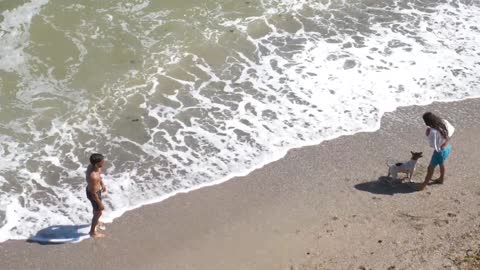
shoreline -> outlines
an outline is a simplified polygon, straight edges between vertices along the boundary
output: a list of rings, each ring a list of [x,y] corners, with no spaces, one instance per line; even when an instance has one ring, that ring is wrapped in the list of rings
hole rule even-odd
[[[385,115],[386,114],[393,113],[404,108],[413,107],[425,107],[434,104],[447,104],[471,100],[480,99],[480,96],[473,96],[460,99],[447,99],[429,102],[423,104],[407,105],[401,105],[395,108],[391,111],[382,111],[380,119],[373,128],[349,133],[348,132],[305,143],[292,146],[285,150],[282,150],[281,153],[269,160],[261,163],[244,172],[232,173],[217,180],[177,191],[172,193],[166,194],[154,199],[151,199],[138,205],[116,211],[112,213],[104,213],[102,221],[108,224],[113,223],[116,219],[120,218],[128,212],[147,206],[160,203],[178,195],[185,194],[198,190],[222,184],[236,178],[245,177],[257,170],[261,169],[271,163],[276,162],[286,157],[290,151],[307,147],[318,145],[328,141],[334,140],[344,136],[353,136],[358,133],[371,133],[376,132],[381,129],[381,124]],[[28,241],[32,237],[25,239],[10,239],[6,241],[16,240],[17,241]],[[80,239],[77,243],[86,239]]]
[[[450,211],[446,217],[432,217],[422,212],[423,199],[431,203],[434,198],[446,203],[440,195],[457,196],[461,189],[457,186],[452,189],[448,170],[446,184],[429,188],[423,192],[413,192],[403,185],[392,194],[377,182],[386,171],[384,160],[390,155],[400,159],[408,157],[410,148],[429,150],[424,140],[417,134],[423,134],[424,125],[421,121],[421,112],[428,110],[440,111],[440,115],[452,121],[457,130],[453,140],[454,148],[451,162],[454,169],[465,166],[462,178],[466,175],[474,177],[475,162],[479,160],[474,131],[480,131],[480,124],[476,123],[475,113],[480,112],[480,98],[470,98],[460,101],[435,103],[425,106],[400,107],[383,115],[379,130],[346,135],[314,145],[291,149],[283,158],[264,165],[245,176],[235,177],[207,188],[199,187],[187,193],[178,193],[158,203],[153,203],[125,213],[114,223],[108,225],[107,238],[94,241],[89,239],[77,244],[53,245],[41,245],[18,240],[10,240],[0,244],[2,262],[11,269],[46,269],[55,268],[83,269],[87,267],[114,269],[314,269],[357,269],[361,266],[385,269],[391,266],[374,258],[389,259],[402,269],[414,269],[421,260],[414,254],[407,254],[410,258],[396,261],[395,251],[405,251],[422,244],[406,237],[419,236],[431,246],[439,245],[436,233],[424,229],[431,227],[440,230],[445,239],[466,230],[465,225],[455,232],[444,229],[458,217],[474,211],[475,206]],[[431,154],[426,154],[419,167],[416,182],[422,177]],[[458,157],[459,150],[472,152],[474,158]],[[471,179],[457,183],[474,185],[475,181]],[[455,198],[452,203],[462,205],[463,199]],[[367,242],[373,235],[381,235],[371,243]],[[478,222],[479,218],[471,216],[469,221]],[[475,194],[469,194],[468,200],[473,200]],[[340,259],[338,254],[350,254]],[[393,238],[392,233],[403,234]]]

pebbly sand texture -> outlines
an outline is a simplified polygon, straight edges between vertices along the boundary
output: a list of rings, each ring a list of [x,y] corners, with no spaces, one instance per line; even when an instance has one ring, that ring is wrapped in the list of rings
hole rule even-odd
[[[43,245],[21,241],[10,241],[0,244],[0,269],[203,269],[207,270],[284,269],[288,270],[357,269],[457,269],[468,250],[480,247],[480,181],[480,141],[480,98],[463,101],[402,108],[385,116],[380,131],[346,136],[314,146],[291,150],[286,157],[244,177],[239,177],[219,185],[176,196],[163,202],[129,212],[108,226],[107,238],[99,240],[88,239],[78,244]],[[423,136],[425,128],[420,115],[428,109],[448,118],[457,129],[452,140],[453,147],[452,154],[447,164],[447,178],[444,185],[432,185],[422,192],[417,192],[408,183],[387,184],[383,181],[387,171],[385,161],[390,158],[400,160],[408,159],[410,151],[425,151],[425,157],[419,161],[415,182],[422,181],[432,152]]]

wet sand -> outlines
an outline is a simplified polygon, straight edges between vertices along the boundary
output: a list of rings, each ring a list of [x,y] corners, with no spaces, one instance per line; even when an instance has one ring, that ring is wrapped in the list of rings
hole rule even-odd
[[[291,150],[286,157],[253,172],[247,176],[236,178],[222,184],[175,196],[163,202],[129,212],[111,224],[107,224],[107,237],[99,240],[88,239],[78,244],[44,245],[22,241],[8,241],[0,244],[0,269],[203,269],[207,270],[263,269],[291,269],[455,269],[455,257],[479,241],[478,233],[480,221],[480,181],[478,165],[480,160],[479,132],[480,99],[402,108],[383,117],[380,131],[342,137],[313,146]],[[444,185],[430,185],[425,191],[417,192],[415,186],[405,183],[389,184],[384,181],[387,170],[386,159],[408,160],[410,151],[424,151],[425,157],[420,160],[414,180],[418,183],[423,180],[432,151],[426,143],[421,115],[428,110],[438,112],[452,122],[456,129],[452,142],[453,150],[447,165],[447,177]]]

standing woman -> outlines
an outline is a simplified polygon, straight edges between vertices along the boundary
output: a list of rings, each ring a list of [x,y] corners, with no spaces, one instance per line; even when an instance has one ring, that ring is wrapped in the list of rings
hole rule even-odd
[[[443,185],[445,173],[445,163],[451,151],[450,139],[454,132],[454,127],[446,120],[441,118],[431,112],[427,112],[423,115],[423,119],[427,127],[426,131],[426,135],[428,138],[429,144],[434,150],[431,161],[428,167],[427,176],[426,174],[425,180],[420,187],[420,191],[424,189],[433,176],[434,170],[437,166],[440,166],[440,176],[435,182]]]

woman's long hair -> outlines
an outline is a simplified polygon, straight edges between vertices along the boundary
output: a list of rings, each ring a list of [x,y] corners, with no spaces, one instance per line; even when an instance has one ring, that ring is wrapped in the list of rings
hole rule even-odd
[[[439,131],[443,138],[446,139],[448,138],[448,132],[446,126],[442,120],[441,118],[430,112],[427,112],[423,114],[423,119],[426,125]]]

